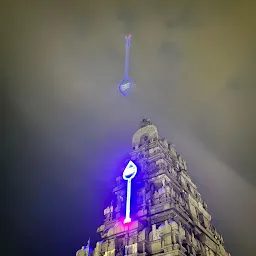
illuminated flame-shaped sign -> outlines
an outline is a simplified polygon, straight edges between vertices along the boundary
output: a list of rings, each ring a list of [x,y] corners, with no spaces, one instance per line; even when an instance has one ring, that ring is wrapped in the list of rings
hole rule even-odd
[[[126,180],[127,180],[127,191],[126,208],[126,216],[124,222],[124,223],[128,223],[131,222],[130,214],[130,210],[131,192],[131,181],[135,176],[137,172],[137,166],[131,161],[130,160],[126,167],[123,173],[123,179]]]

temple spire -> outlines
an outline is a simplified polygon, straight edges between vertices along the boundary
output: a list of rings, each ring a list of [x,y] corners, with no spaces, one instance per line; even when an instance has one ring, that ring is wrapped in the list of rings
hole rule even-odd
[[[140,122],[140,128],[147,127],[145,126],[152,125],[152,123],[150,119],[149,118],[145,118],[141,120],[143,121]]]
[[[90,249],[90,237],[87,242],[87,247],[89,251]]]

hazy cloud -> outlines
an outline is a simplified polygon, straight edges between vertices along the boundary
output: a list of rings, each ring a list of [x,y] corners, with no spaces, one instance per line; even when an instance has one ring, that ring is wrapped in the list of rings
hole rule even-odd
[[[256,178],[255,173],[255,75],[255,34],[256,30],[255,3],[251,1],[126,1],[88,1],[45,1],[41,3],[6,1],[2,18],[5,25],[3,47],[4,73],[10,112],[7,116],[6,137],[11,166],[10,181],[18,191],[28,191],[24,194],[26,210],[33,205],[33,214],[24,210],[21,214],[23,223],[20,229],[21,234],[28,232],[28,214],[38,217],[29,227],[31,234],[40,227],[44,229],[48,219],[56,220],[55,212],[63,215],[63,223],[78,218],[80,222],[74,222],[73,233],[78,232],[76,240],[72,245],[79,245],[85,237],[94,232],[102,217],[102,198],[110,188],[117,162],[131,149],[131,138],[141,118],[149,117],[158,125],[162,135],[174,141],[181,153],[188,159],[190,172],[207,202],[219,229],[233,255],[253,255],[254,243],[250,238],[254,235],[255,195]],[[129,97],[121,97],[116,87],[123,74],[124,48],[124,36],[132,32],[131,59],[131,75],[136,81]],[[89,216],[98,216],[94,224],[85,231],[74,231],[88,225]],[[53,193],[48,213],[41,215],[39,211]],[[68,205],[77,211],[62,214]],[[53,230],[62,230],[60,219],[57,226],[52,226]],[[102,187],[95,192],[94,182]],[[36,250],[40,251],[46,241],[41,243]],[[60,201],[59,197],[66,197],[67,201]],[[86,207],[93,201],[95,207]],[[88,191],[94,191],[93,199]],[[13,198],[20,193],[14,191]],[[65,236],[65,242],[71,238]],[[70,247],[70,254],[74,253]]]

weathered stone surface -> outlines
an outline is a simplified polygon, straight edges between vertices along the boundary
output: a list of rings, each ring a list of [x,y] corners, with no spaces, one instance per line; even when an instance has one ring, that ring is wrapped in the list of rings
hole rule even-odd
[[[120,169],[120,175],[116,180],[116,184],[113,190],[113,201],[104,211],[105,219],[103,224],[97,230],[103,239],[97,243],[94,252],[94,256],[121,256],[126,255],[133,256],[137,255],[144,256],[148,255],[163,256],[178,256],[193,255],[210,256],[214,255],[221,256],[231,256],[224,249],[222,237],[211,224],[211,216],[207,210],[207,206],[187,172],[187,166],[186,162],[176,151],[173,144],[164,139],[159,136],[156,126],[152,124],[149,119],[144,119],[141,123],[140,129],[136,131],[132,139],[133,150],[130,155],[132,160],[137,164],[138,168],[137,176],[133,180],[132,190],[133,202],[131,209],[131,216],[133,221],[129,224],[124,225],[123,222],[125,213],[126,191],[126,183],[121,179],[122,171]],[[77,256],[89,256],[87,251],[82,249],[77,252]]]

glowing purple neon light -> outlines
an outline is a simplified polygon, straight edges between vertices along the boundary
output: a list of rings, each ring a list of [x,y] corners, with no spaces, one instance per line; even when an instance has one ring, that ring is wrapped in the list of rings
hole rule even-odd
[[[124,96],[127,96],[129,92],[131,89],[133,82],[132,78],[129,77],[129,65],[130,59],[129,55],[130,41],[132,36],[130,35],[126,36],[125,35],[126,44],[126,48],[125,63],[124,72],[124,76],[123,80],[119,83],[119,89],[120,93]]]
[[[126,49],[125,62],[124,77],[124,78],[128,78],[129,76],[129,64],[130,60],[129,62],[130,57],[129,55],[130,41],[132,36],[131,35],[131,34],[127,36],[125,36],[126,44]]]
[[[137,172],[137,166],[131,161],[130,160],[126,167],[123,173],[123,179],[126,180],[127,180],[127,191],[126,208],[126,216],[123,224],[131,222],[130,213],[130,209],[131,191],[131,181],[135,176]]]

